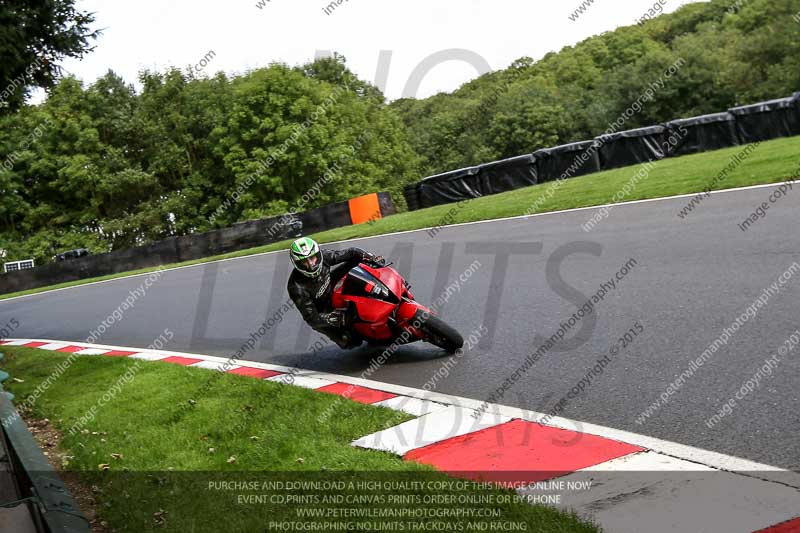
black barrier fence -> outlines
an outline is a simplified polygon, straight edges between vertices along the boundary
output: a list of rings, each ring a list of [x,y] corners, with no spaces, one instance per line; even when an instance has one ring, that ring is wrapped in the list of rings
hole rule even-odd
[[[543,182],[579,176],[599,171],[601,169],[597,141],[583,141],[540,150],[534,153],[538,167],[539,182]]]
[[[480,166],[480,186],[484,195],[499,193],[531,185],[538,183],[538,174],[535,155],[524,155],[486,164]]]
[[[729,109],[736,119],[737,133],[742,144],[764,141],[776,138],[798,135],[800,134],[800,113],[798,109],[799,101],[794,97],[790,97]]]
[[[417,210],[421,208],[421,201],[419,191],[419,183],[412,183],[414,184],[407,185],[404,189],[403,194],[407,204],[409,211]]]
[[[730,147],[740,144],[736,131],[735,116],[728,112],[723,112],[685,119],[673,120],[665,125],[670,133],[671,138],[676,139],[670,150],[669,156],[679,156]]]
[[[601,166],[604,170],[644,163],[650,161],[662,159],[665,157],[664,145],[666,128],[661,125],[647,127],[614,133],[597,137],[600,144],[599,151]]]
[[[410,211],[502,192],[539,183],[585,175],[596,172],[672,157],[725,148],[783,137],[800,135],[800,91],[793,96],[730,109],[725,112],[674,120],[667,123],[603,135],[592,140],[573,143],[537,151],[532,154],[436,175],[405,187],[404,194]]]
[[[467,198],[475,198],[507,191],[538,183],[535,155],[524,155],[475,167],[471,167],[430,177],[418,184],[406,188],[404,192],[410,211],[413,205],[425,207],[455,202]]]
[[[467,198],[473,198],[479,195],[477,184],[478,167],[469,167],[425,178],[418,186],[418,190],[420,206],[426,207],[454,202]]]
[[[21,291],[56,284],[97,277],[144,268],[177,263],[255,247],[309,234],[352,224],[355,214],[350,210],[353,200],[331,204],[300,213],[238,223],[230,227],[205,233],[168,238],[148,245],[80,258],[0,275],[0,294]],[[382,192],[374,195],[382,217],[396,213],[390,193]]]

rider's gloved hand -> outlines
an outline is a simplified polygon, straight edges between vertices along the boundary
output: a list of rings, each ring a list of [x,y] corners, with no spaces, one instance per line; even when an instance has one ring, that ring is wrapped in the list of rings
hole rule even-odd
[[[375,267],[379,268],[385,266],[386,262],[385,258],[379,255],[369,254],[365,259],[366,262]]]
[[[320,315],[323,321],[329,326],[337,328],[341,328],[345,326],[345,317],[343,312],[339,311],[333,311],[329,313],[324,313]]]

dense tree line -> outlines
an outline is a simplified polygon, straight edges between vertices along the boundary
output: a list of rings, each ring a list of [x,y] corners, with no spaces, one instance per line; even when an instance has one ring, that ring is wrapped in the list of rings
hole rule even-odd
[[[0,166],[0,248],[7,249],[9,258],[35,257],[41,263],[66,248],[87,247],[96,252],[128,247],[167,237],[225,227],[242,220],[281,214],[300,204],[306,209],[377,190],[388,190],[401,199],[402,185],[417,178],[418,163],[400,119],[375,88],[352,77],[340,57],[294,68],[279,64],[231,78],[219,73],[210,80],[174,69],[164,73],[143,72],[140,93],[111,71],[85,89],[77,79],[65,77],[51,90],[45,102],[0,119],[0,154],[6,155]]]
[[[788,95],[800,90],[800,25],[796,16],[800,9],[800,0],[715,0],[684,6],[672,14],[596,36],[535,61],[528,58],[519,59],[510,68],[482,76],[451,94],[440,94],[424,100],[403,99],[393,103],[411,134],[413,148],[424,159],[420,171],[425,175],[531,152],[540,148],[589,139],[604,132],[644,90],[682,57],[685,61],[676,76],[668,80],[644,108],[625,124],[628,129],[678,118],[716,112],[735,106]]]
[[[46,102],[0,116],[0,248],[8,250],[8,259],[35,257],[39,263],[66,249],[86,246],[96,252],[133,246],[169,236],[210,230],[243,220],[284,213],[297,207],[310,208],[375,190],[389,190],[402,206],[402,185],[434,173],[534,151],[539,148],[590,138],[602,132],[670,66],[682,59],[680,70],[625,125],[632,128],[676,118],[720,111],[734,105],[787,95],[800,89],[800,25],[794,17],[800,10],[800,0],[751,0],[744,2],[714,1],[684,6],[675,13],[591,38],[540,59],[520,58],[510,68],[480,77],[451,93],[420,100],[406,99],[387,104],[379,89],[352,76],[341,55],[296,67],[278,64],[236,76],[199,77],[190,71],[142,72],[139,91],[112,72],[88,86],[71,77],[62,78],[50,89]],[[77,53],[88,18],[74,12],[78,22],[62,31],[67,53]],[[19,64],[6,78],[19,75]]]

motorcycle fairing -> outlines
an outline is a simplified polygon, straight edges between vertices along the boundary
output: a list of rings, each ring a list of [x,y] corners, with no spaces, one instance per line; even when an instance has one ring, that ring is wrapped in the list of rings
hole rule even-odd
[[[410,327],[417,310],[432,312],[412,299],[413,297],[400,274],[390,267],[376,269],[363,264],[352,269],[336,283],[333,293],[333,304],[335,308],[348,308],[356,318],[352,326],[355,331],[369,338],[385,341],[391,341],[397,337],[398,329]],[[422,338],[422,334],[414,328],[410,328],[416,337]]]
[[[357,332],[380,339],[388,339],[393,335],[388,322],[399,300],[379,278],[366,270],[365,265],[360,265],[350,270],[335,286],[333,296],[333,304],[335,308],[348,308],[357,310],[357,320],[352,326]]]
[[[396,299],[397,304],[404,295],[406,291],[402,277],[397,271],[392,268],[387,266],[379,269],[373,268],[366,265],[360,265],[362,269],[375,277],[386,286]]]

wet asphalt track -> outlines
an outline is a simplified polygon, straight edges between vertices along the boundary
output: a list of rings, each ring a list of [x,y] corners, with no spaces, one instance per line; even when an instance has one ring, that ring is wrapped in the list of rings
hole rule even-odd
[[[473,273],[440,311],[443,317],[467,335],[485,324],[490,332],[434,385],[437,391],[484,400],[538,347],[533,338],[550,336],[632,257],[637,264],[566,337],[566,350],[548,352],[497,403],[547,412],[567,394],[625,332],[639,322],[645,331],[617,355],[580,397],[568,400],[562,416],[662,438],[800,471],[800,347],[783,359],[778,368],[711,430],[704,424],[800,326],[800,271],[701,368],[643,425],[635,420],[753,301],[800,257],[800,186],[771,207],[766,217],[744,233],[736,225],[768,197],[773,188],[714,194],[683,221],[675,215],[689,200],[684,198],[616,207],[591,233],[580,228],[597,210],[587,210],[446,228],[433,238],[422,231],[357,241],[357,245],[387,256],[412,283],[416,298],[429,304],[473,264]],[[167,349],[226,356],[232,353],[286,300],[285,281],[290,267],[286,254],[268,254],[162,273],[156,284],[95,342],[144,348],[167,328],[176,335]],[[83,341],[145,278],[137,277],[0,302],[0,325],[15,317],[22,324],[13,337]],[[317,339],[293,310],[244,358],[358,376],[382,350],[371,347],[345,353],[329,346],[314,354],[309,348]],[[403,348],[370,378],[420,388],[445,364],[444,353],[421,343]]]

